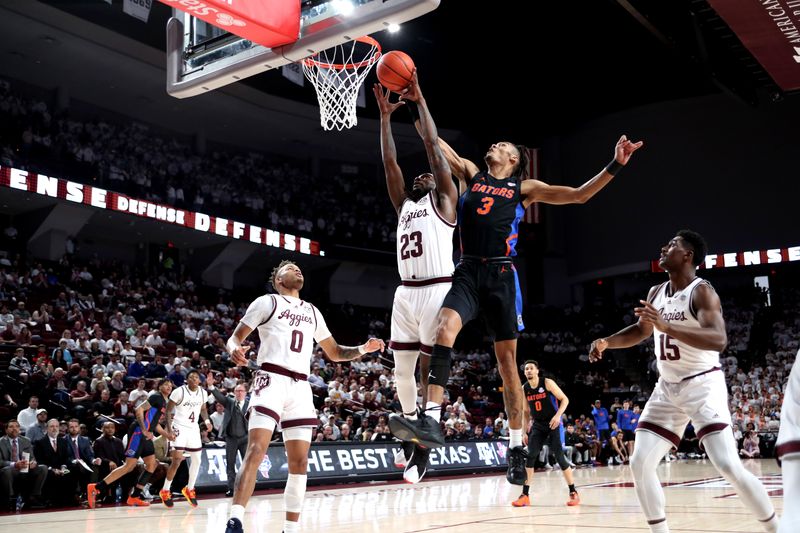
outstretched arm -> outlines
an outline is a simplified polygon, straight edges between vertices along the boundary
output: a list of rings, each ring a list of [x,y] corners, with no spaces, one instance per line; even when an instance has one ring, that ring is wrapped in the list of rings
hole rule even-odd
[[[627,164],[632,154],[643,145],[643,140],[635,143],[628,140],[623,134],[615,146],[615,158],[613,162],[599,173],[579,187],[560,186],[550,185],[538,180],[524,180],[521,185],[521,192],[524,198],[523,206],[527,208],[534,201],[557,205],[570,204],[582,204],[589,200],[609,183],[619,169]]]
[[[377,82],[373,88],[380,112],[380,132],[382,157],[390,199],[395,210],[399,212],[403,202],[406,198],[405,185],[402,172],[397,161],[397,154],[390,123],[391,113],[405,103],[401,101],[392,104],[389,100],[390,90],[384,90]]]
[[[437,142],[451,170],[452,175],[456,177],[459,181],[459,193],[463,192],[467,182],[479,171],[478,167],[470,160],[460,157],[451,146],[437,135]],[[415,126],[420,136],[424,138],[424,134],[423,127],[421,123],[421,117],[415,114],[413,108],[410,108],[413,116]]]
[[[590,362],[595,362],[602,359],[603,353],[606,349],[628,348],[636,345],[652,334],[653,326],[649,321],[645,321],[640,317],[637,322],[606,338],[597,339],[593,341],[590,347],[589,358]],[[649,292],[647,301],[650,301],[652,297],[659,285],[651,288]]]
[[[636,308],[635,312],[641,322],[646,323],[667,335],[677,340],[699,349],[704,350],[722,351],[727,344],[727,336],[719,298],[715,291],[708,284],[701,284],[693,291],[691,304],[696,311],[698,321],[701,327],[695,328],[664,321],[656,308],[647,301],[641,301],[644,307]]]
[[[423,140],[431,169],[435,180],[439,206],[442,213],[448,220],[455,222],[456,214],[457,190],[453,182],[451,169],[439,143],[438,131],[422,94],[419,84],[416,69],[413,74],[411,83],[407,91],[403,94],[402,99],[411,101],[415,103],[420,117],[419,130]]]
[[[341,362],[351,361],[360,357],[365,354],[380,350],[382,352],[385,348],[384,340],[372,338],[365,343],[359,346],[343,346],[338,344],[332,335],[318,343],[330,360]]]

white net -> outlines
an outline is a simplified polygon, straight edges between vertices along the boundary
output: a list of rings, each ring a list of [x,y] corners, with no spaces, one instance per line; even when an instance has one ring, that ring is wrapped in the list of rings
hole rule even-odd
[[[319,53],[302,61],[303,71],[306,77],[314,86],[320,107],[320,119],[322,128],[327,131],[335,129],[340,131],[346,128],[351,128],[357,124],[356,107],[359,89],[372,67],[378,60],[381,52],[379,43],[370,37],[360,37],[360,38]]]

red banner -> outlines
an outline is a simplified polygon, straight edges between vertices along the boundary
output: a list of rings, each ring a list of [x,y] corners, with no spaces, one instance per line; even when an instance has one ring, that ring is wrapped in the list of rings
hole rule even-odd
[[[800,88],[800,0],[708,0],[710,4],[736,34],[742,42],[770,75],[781,89],[788,91]]]
[[[274,247],[309,255],[325,255],[317,241],[231,220],[138,199],[96,187],[8,167],[0,167],[0,186],[73,202],[147,218],[229,238],[244,240],[257,244]]]
[[[301,5],[300,0],[158,0],[163,3],[231,33],[269,48],[273,48],[295,42],[299,38]]]

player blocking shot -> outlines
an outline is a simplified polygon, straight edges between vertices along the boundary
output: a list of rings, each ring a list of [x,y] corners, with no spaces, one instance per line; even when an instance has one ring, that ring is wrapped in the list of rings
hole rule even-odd
[[[200,385],[200,373],[196,370],[191,370],[187,375],[186,384],[173,390],[170,395],[166,410],[166,426],[170,428],[175,438],[171,445],[171,462],[167,472],[163,487],[159,494],[163,504],[168,508],[172,508],[174,504],[171,493],[171,484],[184,457],[187,453],[190,458],[188,484],[180,491],[192,507],[197,507],[195,487],[201,464],[202,441],[198,424],[201,418],[209,431],[213,428],[208,415],[206,403],[208,399],[208,394]]]
[[[703,263],[708,248],[702,236],[691,230],[681,230],[662,248],[659,264],[668,274],[669,280],[650,289],[647,297],[635,311],[637,322],[608,337],[595,340],[590,347],[590,362],[601,358],[605,350],[633,347],[652,335],[654,339],[656,363],[660,376],[638,422],[636,444],[630,463],[637,497],[651,531],[655,533],[668,533],[664,493],[657,475],[658,464],[671,448],[679,445],[687,424],[691,421],[698,438],[716,469],[734,488],[740,499],[767,532],[776,532],[778,520],[768,494],[758,479],[741,464],[732,430],[726,382],[719,361],[719,353],[727,345],[727,335],[719,297],[709,282],[695,275],[697,267]]]
[[[395,466],[404,467],[404,480],[415,484],[425,475],[430,447],[444,445],[444,440],[438,430],[440,410],[432,410],[433,416],[424,412],[418,414],[415,368],[419,356],[423,400],[427,383],[428,361],[435,339],[437,314],[451,285],[453,269],[453,234],[456,223],[457,191],[447,162],[438,144],[438,134],[414,72],[410,85],[399,102],[390,102],[389,93],[376,84],[374,92],[381,114],[381,150],[390,199],[398,215],[397,238],[397,262],[401,283],[395,293],[392,310],[390,347],[394,353],[395,375],[398,395],[403,413],[390,416],[389,425],[396,437],[403,439],[403,446],[395,455]],[[416,106],[420,119],[421,132],[431,171],[416,176],[409,192],[399,165],[390,120],[392,112],[403,105]],[[433,442],[415,442],[404,426],[396,423],[397,416],[437,437]]]
[[[452,285],[437,316],[436,340],[431,352],[429,382],[427,389],[427,409],[430,414],[439,410],[450,374],[453,345],[463,325],[480,316],[485,316],[489,335],[493,340],[498,369],[502,379],[505,409],[508,414],[510,434],[507,479],[511,484],[524,485],[526,480],[525,459],[522,434],[524,400],[516,359],[517,338],[524,325],[522,319],[522,295],[514,262],[520,221],[526,209],[534,202],[565,204],[585,203],[612,181],[643,143],[630,141],[623,134],[615,145],[613,161],[593,177],[578,187],[550,185],[538,180],[524,179],[526,165],[524,147],[504,141],[493,144],[485,154],[486,170],[481,171],[475,163],[460,156],[439,137],[438,143],[459,185],[458,215],[462,256],[454,271]],[[397,416],[395,423],[406,426],[404,431],[417,442],[435,443],[441,436],[441,427],[429,428]],[[420,120],[415,120],[418,131],[422,131]],[[401,429],[392,427],[393,432],[398,435]]]
[[[246,506],[254,490],[259,467],[266,453],[274,431],[282,431],[288,463],[288,476],[284,492],[285,519],[283,526],[284,533],[299,532],[299,520],[306,489],[308,458],[312,429],[318,422],[314,405],[312,391],[307,379],[315,340],[330,360],[340,362],[351,361],[369,353],[384,350],[383,340],[373,338],[359,346],[342,346],[335,341],[318,309],[312,304],[300,299],[299,293],[305,283],[301,268],[291,261],[283,261],[272,271],[271,282],[277,294],[266,294],[253,301],[226,344],[232,360],[236,365],[245,366],[248,362],[246,356],[247,348],[241,344],[254,330],[258,331],[260,342],[257,361],[260,368],[253,377],[250,394],[248,447],[236,481],[232,508],[225,533],[239,533],[243,531],[242,522]]]
[[[535,461],[544,445],[554,454],[563,474],[569,490],[568,506],[576,506],[580,504],[580,499],[574,484],[573,469],[564,454],[561,438],[561,419],[569,403],[569,399],[553,379],[540,377],[538,362],[531,360],[525,362],[524,370],[526,381],[523,385],[523,391],[528,404],[532,424],[527,439],[526,481],[523,487],[523,491],[519,498],[511,504],[516,507],[530,506],[529,488],[533,481]]]

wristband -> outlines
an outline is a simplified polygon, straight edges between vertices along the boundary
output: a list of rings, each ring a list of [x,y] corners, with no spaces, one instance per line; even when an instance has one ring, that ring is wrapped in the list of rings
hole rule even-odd
[[[364,344],[358,346],[358,350],[361,355],[363,355],[367,353],[367,351]]]
[[[614,176],[625,166],[620,163],[614,158],[605,168],[606,172]]]
[[[416,122],[416,121],[420,120],[420,116],[418,108],[416,102],[409,100],[403,100],[406,102],[406,106],[412,118],[412,122]]]

